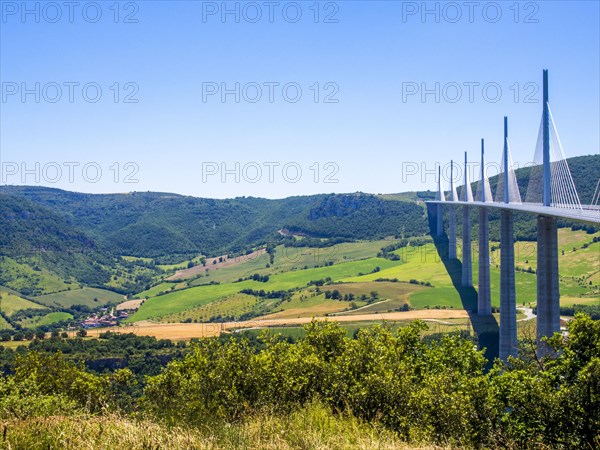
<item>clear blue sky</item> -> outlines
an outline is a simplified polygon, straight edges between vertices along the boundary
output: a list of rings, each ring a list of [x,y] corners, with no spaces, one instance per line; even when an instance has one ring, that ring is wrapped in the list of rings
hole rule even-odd
[[[567,157],[600,152],[599,1],[581,1],[512,2],[480,2],[473,12],[463,3],[427,2],[430,13],[422,17],[422,2],[364,1],[319,2],[277,2],[271,11],[267,2],[227,2],[228,9],[239,8],[239,23],[234,13],[222,17],[222,2],[168,1],[112,2],[98,2],[99,9],[82,2],[72,11],[62,2],[29,2],[23,12],[21,2],[2,1],[0,78],[2,82],[0,141],[4,183],[37,184],[84,192],[164,191],[205,197],[260,196],[272,198],[326,192],[363,192],[384,193],[436,188],[434,177],[403,176],[403,168],[412,163],[433,170],[437,162],[462,161],[464,151],[470,151],[470,160],[477,162],[481,137],[486,139],[488,160],[500,162],[503,116],[508,114],[511,146],[515,160],[523,165],[533,159],[541,111],[542,68],[550,69],[550,103]],[[240,82],[240,102],[236,104],[234,96],[206,95],[209,89],[233,88]],[[240,178],[208,174],[224,164],[233,171],[239,162]],[[407,95],[414,87],[434,90],[439,82],[440,101],[436,102],[434,93]],[[134,171],[136,183],[124,183],[124,176]],[[302,97],[294,104],[295,86],[302,88]],[[262,98],[254,104],[257,83],[262,89]],[[94,104],[95,86],[102,88],[102,96]],[[268,82],[277,83],[270,103]],[[130,93],[137,103],[126,103],[123,98]],[[498,86],[502,90],[500,100],[493,102]],[[338,183],[325,183],[325,175],[335,172],[330,179]],[[463,95],[454,102],[457,84]],[[467,83],[474,83],[472,103]],[[73,90],[73,102],[69,102],[69,82]],[[287,101],[281,87],[288,85]],[[54,103],[59,85],[62,96]],[[86,97],[81,89],[90,82]],[[338,103],[324,102],[327,95]],[[315,103],[316,82],[320,98]],[[33,91],[23,97],[23,88]],[[294,23],[298,10],[303,15]]]

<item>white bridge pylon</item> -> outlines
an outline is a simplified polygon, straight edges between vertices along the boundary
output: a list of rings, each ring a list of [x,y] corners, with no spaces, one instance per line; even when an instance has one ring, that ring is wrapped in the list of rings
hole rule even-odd
[[[566,159],[549,104],[547,106],[549,121],[549,150],[550,162],[549,166],[551,199],[550,206],[558,208],[576,209],[581,210],[582,206]],[[534,158],[534,166],[532,167],[527,190],[526,202],[534,204],[543,204],[544,177],[543,150],[543,130],[544,122],[543,117],[540,125]]]

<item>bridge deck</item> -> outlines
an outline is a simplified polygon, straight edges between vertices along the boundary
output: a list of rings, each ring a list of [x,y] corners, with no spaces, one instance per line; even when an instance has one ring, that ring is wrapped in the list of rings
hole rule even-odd
[[[456,206],[483,207],[491,209],[501,209],[525,212],[533,214],[553,217],[598,225],[600,224],[600,208],[593,206],[582,206],[582,209],[576,209],[553,207],[547,207],[540,204],[524,203],[520,204],[512,203],[482,202],[476,201],[471,202],[457,201],[443,201],[433,200],[425,202],[431,204],[440,204],[448,206]]]

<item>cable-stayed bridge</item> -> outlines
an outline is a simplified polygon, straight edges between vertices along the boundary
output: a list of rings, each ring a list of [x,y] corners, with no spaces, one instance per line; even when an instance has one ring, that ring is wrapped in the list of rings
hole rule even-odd
[[[543,70],[543,107],[534,160],[524,201],[521,197],[514,170],[508,137],[508,118],[504,117],[504,142],[501,169],[494,198],[487,178],[483,138],[481,142],[481,169],[476,193],[474,197],[468,175],[466,152],[462,189],[459,197],[454,178],[454,161],[450,166],[449,199],[442,187],[440,169],[436,200],[427,202],[429,214],[436,224],[436,233],[438,237],[444,236],[444,208],[448,208],[448,260],[457,259],[456,208],[463,207],[462,261],[462,286],[469,289],[473,287],[470,224],[470,208],[477,208],[479,212],[479,245],[477,311],[478,316],[490,316],[491,310],[488,214],[491,209],[500,209],[500,317],[499,354],[502,359],[517,355],[517,334],[513,221],[513,212],[525,212],[537,215],[537,332],[538,340],[560,330],[560,323],[557,218],[600,225],[600,178],[590,205],[582,205],[567,163],[549,105],[548,84],[548,70]],[[541,351],[546,351],[542,344]]]
[[[582,205],[581,210],[575,210],[552,206],[546,207],[542,205],[525,203],[519,204],[510,203],[506,204],[502,203],[474,201],[469,202],[459,201],[452,202],[453,206],[481,207],[530,213],[538,215],[544,215],[567,220],[587,223],[595,225],[600,225],[600,206],[594,205]],[[427,201],[427,203],[434,204],[439,204],[443,202],[436,201]],[[446,205],[448,202],[444,202]]]

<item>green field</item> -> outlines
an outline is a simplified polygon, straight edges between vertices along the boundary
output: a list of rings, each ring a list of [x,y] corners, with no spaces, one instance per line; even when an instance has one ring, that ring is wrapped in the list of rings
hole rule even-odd
[[[571,306],[576,305],[591,305],[600,306],[600,297],[565,297],[561,296],[560,302],[563,307]]]
[[[145,301],[138,311],[129,318],[128,322],[151,319],[157,319],[161,317],[185,311],[193,308],[198,307],[239,292],[240,290],[248,288],[253,289],[260,289],[265,284],[252,281],[245,281],[240,283],[213,285],[195,287],[151,298]]]
[[[275,279],[275,275],[286,274],[292,271],[315,269],[316,266],[322,266],[327,262],[332,262],[336,265],[340,263],[361,260],[370,259],[379,252],[381,248],[396,241],[391,239],[366,242],[344,243],[327,248],[295,247],[287,248],[281,245],[276,248],[274,263],[266,267],[269,262],[269,254],[264,254],[257,258],[243,261],[238,264],[213,270],[203,274],[200,277],[187,281],[194,287],[212,282],[229,283],[257,274],[268,275]],[[173,283],[163,282],[135,295],[134,298],[154,297],[163,293],[187,288],[187,282]],[[326,278],[328,276],[335,277],[329,274],[333,266],[327,267],[317,267],[326,270],[308,275],[306,282],[302,283],[301,276],[294,282],[294,275],[287,279],[290,283],[280,279],[287,287],[269,287],[269,290],[274,290],[294,288],[303,285],[312,279]],[[369,263],[363,269],[367,271],[373,270],[374,266]],[[187,263],[169,266],[169,268],[181,267]],[[379,259],[385,264],[389,264],[389,261]]]
[[[418,290],[410,295],[410,305],[418,309],[437,305],[460,308],[462,306],[460,295],[453,286],[451,277],[449,273],[458,274],[459,266],[455,263],[448,268],[442,263],[434,244],[427,244],[421,247],[408,248],[395,251],[402,258],[403,264],[384,269],[377,273],[346,278],[342,281],[349,282],[369,282],[380,278],[397,279],[406,283],[412,279],[421,282],[429,282],[433,287]]]
[[[84,287],[83,289],[69,290],[53,294],[36,297],[35,300],[51,307],[67,308],[76,305],[83,305],[94,308],[110,303],[119,303],[124,301],[124,297],[120,294],[111,291],[95,288]]]
[[[44,309],[47,308],[43,306],[21,297],[5,290],[0,290],[0,310],[9,317],[18,311],[28,309]]]
[[[12,326],[5,320],[3,316],[0,315],[0,331],[3,330],[12,329]]]
[[[251,311],[261,303],[257,297],[245,294],[233,294],[233,295],[215,301],[180,313],[164,316],[162,319],[163,322],[182,322],[186,320],[191,320],[195,322],[207,322],[212,318],[218,316],[232,316],[236,318]]]
[[[58,322],[73,319],[73,317],[71,314],[64,312],[52,312],[43,316],[38,316],[28,319],[19,322],[21,326],[28,328],[34,328],[45,325],[49,325]]]
[[[457,308],[467,307],[474,308],[475,291],[456,288],[452,280],[460,285],[461,273],[461,265],[459,261],[449,261],[447,267],[442,261],[434,244],[428,244],[422,247],[403,249],[395,251],[407,262],[401,265],[360,277],[351,277],[344,280],[350,282],[372,281],[378,278],[397,278],[403,282],[411,279],[430,282],[436,289],[425,289],[410,295],[411,306],[418,308],[441,306]],[[600,242],[590,243],[599,233],[591,235],[581,231],[572,231],[568,229],[559,229],[559,249],[572,249],[559,257],[560,285],[561,297],[565,297],[567,304],[572,304],[572,298],[590,299],[596,302],[600,297],[599,293],[600,259]],[[518,270],[515,274],[517,305],[534,305],[536,301],[536,274]],[[516,266],[524,270],[530,267],[535,270],[536,242],[516,242],[515,247]],[[492,306],[499,306],[499,283],[500,275],[498,242],[490,242]],[[475,244],[473,250],[473,277],[475,290],[477,289],[478,266],[478,252]],[[580,248],[587,243],[587,249]],[[571,250],[576,247],[576,253]]]
[[[179,263],[171,264],[160,264],[155,267],[159,267],[158,268],[167,272],[173,272],[177,270],[185,269],[188,267],[188,263],[191,262],[198,264],[200,263],[202,256],[203,255],[200,255],[190,260],[183,261]]]

